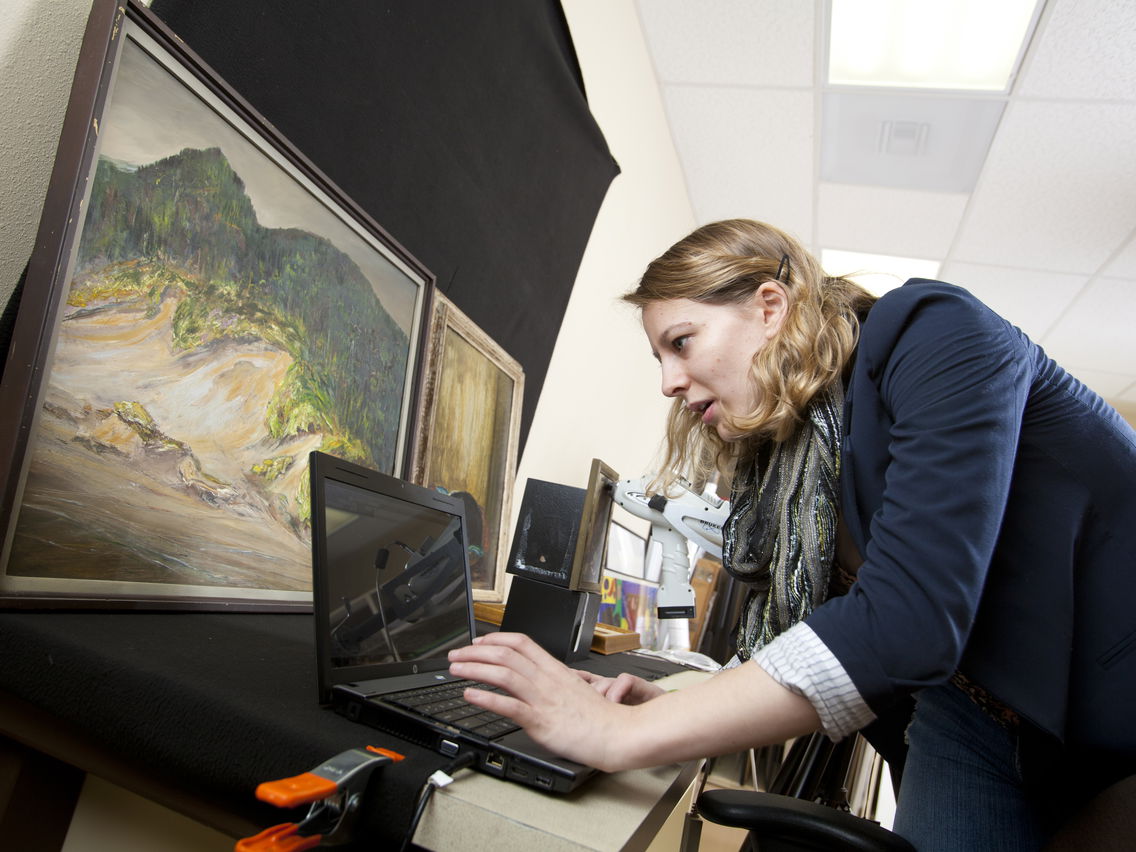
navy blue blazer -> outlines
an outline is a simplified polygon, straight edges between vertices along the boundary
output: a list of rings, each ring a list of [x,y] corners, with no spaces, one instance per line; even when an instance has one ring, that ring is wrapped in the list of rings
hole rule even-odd
[[[914,280],[880,298],[865,321],[846,393],[842,465],[842,514],[864,560],[851,591],[820,606],[807,621],[843,665],[864,698],[877,713],[913,690],[944,682],[957,669],[1039,727],[1071,745],[1136,758],[1136,433],[1113,409],[1044,354],[1041,348],[963,289],[939,282]]]

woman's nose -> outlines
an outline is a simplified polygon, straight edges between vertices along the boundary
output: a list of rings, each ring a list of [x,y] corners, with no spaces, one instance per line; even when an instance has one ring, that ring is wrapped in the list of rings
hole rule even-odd
[[[680,366],[669,360],[662,363],[662,384],[661,389],[664,396],[669,397],[679,396],[685,389],[688,383],[686,375]]]

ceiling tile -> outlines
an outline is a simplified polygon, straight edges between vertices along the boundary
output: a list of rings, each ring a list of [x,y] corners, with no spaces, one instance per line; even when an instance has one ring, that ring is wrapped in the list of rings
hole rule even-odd
[[[961,260],[1081,273],[1095,273],[1136,226],[1136,105],[1053,102],[1016,102],[1008,108],[973,197],[954,254]]]
[[[1093,280],[1064,312],[1042,343],[1050,354],[1076,373],[1077,369],[1089,369],[1136,377],[1136,310],[1136,281],[1129,279],[1099,278]]]
[[[1016,89],[1017,94],[1028,97],[1133,100],[1136,93],[1136,4],[1129,0],[1050,0],[1050,13],[1043,20],[1040,38],[1027,58],[1025,69]]]
[[[1002,99],[953,97],[894,92],[832,91],[823,94],[823,134],[821,144],[821,179],[827,181],[945,192],[968,192],[973,189],[1006,103]]]
[[[764,220],[794,233],[804,243],[812,242],[812,202],[814,173],[813,94],[782,90],[722,89],[702,87],[668,86],[664,88],[664,99],[697,220],[703,223],[725,218],[744,217]]]
[[[968,196],[964,194],[935,193],[821,182],[818,188],[817,241],[822,247],[939,260],[947,255],[965,208]]]
[[[1117,256],[1107,266],[1103,271],[1104,276],[1130,278],[1136,279],[1136,237],[1129,240]]]
[[[991,308],[1009,321],[1023,330],[1031,339],[1044,344],[1046,335],[1089,282],[1087,276],[1056,273],[996,266],[952,262],[945,265],[941,274],[943,279],[968,289]]]
[[[1087,369],[1068,369],[1070,373],[1106,400],[1125,400],[1124,392],[1133,385],[1136,374],[1123,374]],[[1136,397],[1132,397],[1135,402]]]
[[[698,3],[687,0],[639,0],[638,7],[660,83],[673,82],[766,87],[810,87],[814,84],[815,16],[813,4],[794,0],[716,0],[712,3]]]

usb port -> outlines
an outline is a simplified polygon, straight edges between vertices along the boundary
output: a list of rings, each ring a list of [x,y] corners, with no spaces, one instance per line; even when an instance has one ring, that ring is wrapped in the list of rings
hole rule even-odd
[[[541,775],[537,775],[534,780],[536,785],[544,789],[552,789],[553,785],[551,777]]]

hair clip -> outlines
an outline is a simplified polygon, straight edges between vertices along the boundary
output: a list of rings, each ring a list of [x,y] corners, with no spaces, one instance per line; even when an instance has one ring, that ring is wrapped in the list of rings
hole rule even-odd
[[[791,267],[789,258],[787,254],[783,254],[780,261],[776,275],[777,281],[782,281],[782,269],[784,269],[786,273],[784,283],[788,283],[789,276],[791,273]]]

